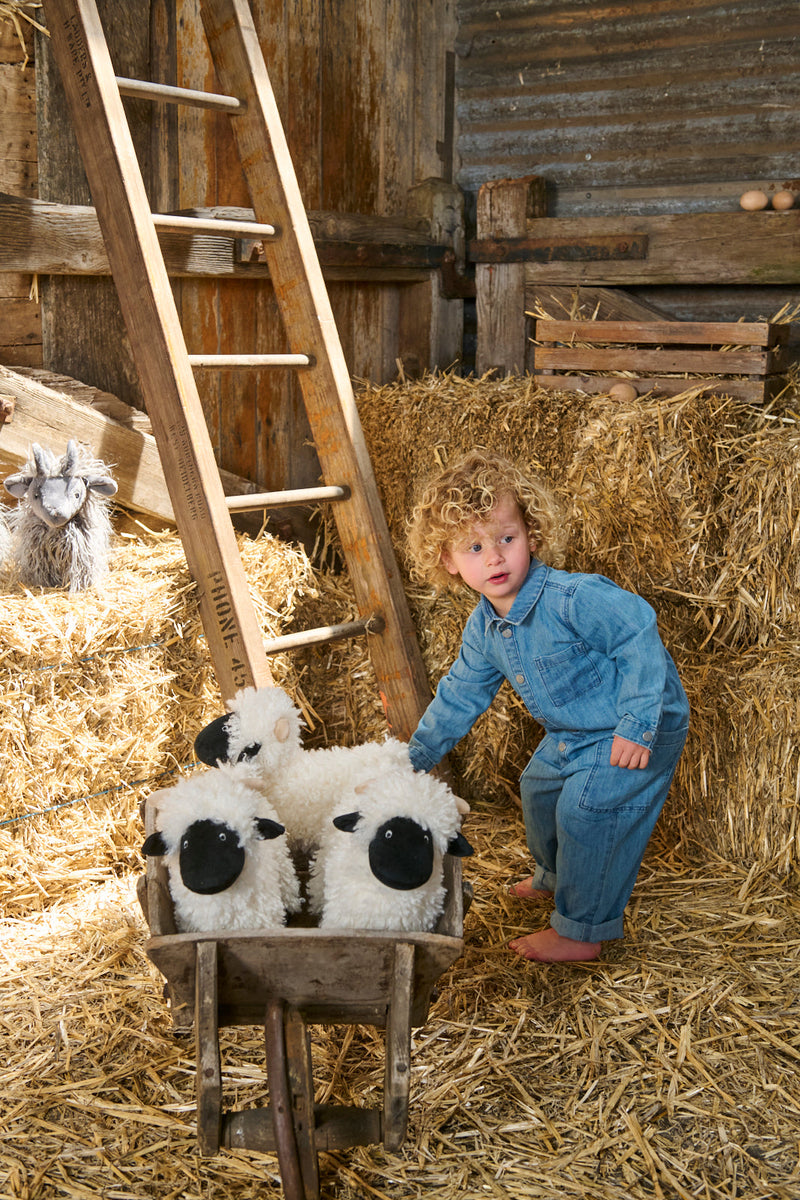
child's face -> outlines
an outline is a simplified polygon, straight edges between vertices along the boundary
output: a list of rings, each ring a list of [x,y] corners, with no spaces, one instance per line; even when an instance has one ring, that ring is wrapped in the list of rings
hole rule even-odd
[[[518,505],[513,498],[507,497],[498,501],[487,520],[472,525],[457,542],[442,552],[442,563],[452,575],[459,575],[468,586],[488,599],[499,615],[506,616],[512,607],[515,598],[527,575],[531,559],[529,536]]]

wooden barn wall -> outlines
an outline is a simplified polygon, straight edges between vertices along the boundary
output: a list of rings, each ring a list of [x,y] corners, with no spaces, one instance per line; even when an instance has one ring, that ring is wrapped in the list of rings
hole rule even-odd
[[[21,21],[19,34],[11,20],[0,20],[0,173],[0,191],[24,197],[36,197],[38,188],[37,150],[32,27]],[[0,363],[30,366],[41,366],[42,341],[39,304],[32,292],[31,275],[0,271]]]
[[[800,98],[800,4],[792,0],[628,0],[609,5],[587,0],[459,0],[456,57],[458,152],[456,180],[465,190],[471,210],[480,185],[489,180],[540,174],[548,181],[548,215],[569,217],[738,210],[738,195],[749,186],[773,191],[800,177],[798,146],[798,102]],[[683,318],[700,318],[712,308],[722,317],[756,316],[780,299],[780,289],[692,287],[640,291],[642,297]]]
[[[390,216],[405,214],[408,190],[426,178],[452,173],[452,162],[441,157],[445,112],[446,57],[455,39],[454,0],[370,0],[250,0],[307,210]],[[299,391],[291,375],[247,373],[203,379],[205,407],[215,426],[223,466],[248,476],[253,416],[258,430],[256,478],[270,486],[302,484],[315,474]],[[243,282],[182,282],[181,303],[184,328],[194,332],[189,351],[231,353],[235,347],[283,348],[281,326],[269,285]],[[404,285],[329,283],[329,294],[348,365],[353,376],[381,383],[396,377]],[[177,207],[247,204],[246,191],[226,121],[196,110],[180,110]],[[177,82],[180,86],[214,88],[196,0],[178,0]]]
[[[452,92],[445,87],[455,39],[455,0],[322,0],[250,0],[307,209],[384,216],[404,215],[409,189],[429,177],[453,177],[453,148],[444,135],[452,120]],[[297,381],[279,372],[202,372],[197,379],[221,467],[273,488],[317,481]],[[158,211],[250,204],[226,119],[203,110],[125,102],[152,207]],[[43,278],[43,364],[141,405],[135,369],[126,355],[125,339],[110,279]],[[197,0],[99,0],[117,73],[218,91],[204,38]],[[270,284],[264,281],[175,279],[174,289],[190,353],[282,350],[286,347]],[[412,327],[405,340],[413,353],[413,289],[427,284],[330,283],[329,290],[348,365],[354,377],[380,382],[396,377],[405,321]],[[34,168],[25,181],[7,178],[2,190],[72,205],[91,202],[44,37],[36,38],[36,105],[29,78],[23,104],[27,134],[39,107],[38,188]],[[4,48],[14,51],[10,23],[2,22]],[[17,353],[3,361],[24,361]]]

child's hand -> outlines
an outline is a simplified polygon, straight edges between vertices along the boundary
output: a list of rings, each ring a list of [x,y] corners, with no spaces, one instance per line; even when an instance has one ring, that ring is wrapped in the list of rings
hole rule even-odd
[[[649,763],[650,751],[636,743],[615,735],[613,740],[609,765],[632,769],[644,769]]]

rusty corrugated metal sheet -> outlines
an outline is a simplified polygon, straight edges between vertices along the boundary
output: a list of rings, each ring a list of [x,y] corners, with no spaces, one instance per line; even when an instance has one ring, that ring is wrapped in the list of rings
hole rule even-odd
[[[641,188],[636,209],[645,212],[730,208],[744,183],[778,186],[800,175],[798,108],[800,101],[800,4],[795,0],[634,0],[606,4],[583,0],[460,0],[457,52],[459,184],[471,194],[486,180],[540,173],[553,183],[552,215],[616,212]],[[650,189],[665,189],[663,205]]]

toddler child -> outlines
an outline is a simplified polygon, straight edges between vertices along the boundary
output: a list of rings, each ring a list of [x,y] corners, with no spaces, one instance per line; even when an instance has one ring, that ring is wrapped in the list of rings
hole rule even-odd
[[[466,622],[457,659],[442,679],[408,746],[414,769],[430,771],[470,729],[507,679],[546,733],[520,778],[521,799],[528,846],[535,864],[532,876],[511,888],[511,894],[524,899],[555,898],[550,927],[515,939],[510,948],[526,958],[541,961],[589,961],[599,956],[604,940],[623,937],[623,916],[650,836],[666,796],[688,733],[689,705],[674,664],[659,638],[655,614],[648,602],[599,575],[561,571],[564,538],[557,506],[548,489],[497,454],[476,450],[443,471],[426,489],[412,515],[408,531],[414,578],[441,588],[458,579],[479,595],[478,603]]]

